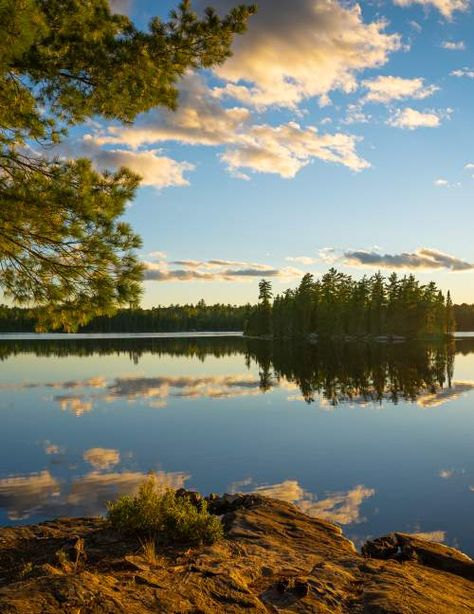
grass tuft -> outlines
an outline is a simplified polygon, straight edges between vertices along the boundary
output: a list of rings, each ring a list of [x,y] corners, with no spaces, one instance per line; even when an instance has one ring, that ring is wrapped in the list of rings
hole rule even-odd
[[[157,566],[160,560],[157,554],[156,549],[156,541],[152,538],[148,538],[140,541],[141,547],[141,553],[143,558],[149,565],[153,566]]]
[[[133,496],[124,496],[115,501],[108,504],[108,520],[111,526],[121,532],[154,535],[167,541],[198,544],[211,544],[223,537],[223,528],[219,518],[209,513],[206,502],[202,500],[197,505],[192,503],[186,496],[176,496],[175,491],[171,490],[161,491],[157,486],[155,476],[149,476],[145,482],[141,485],[137,494]]]

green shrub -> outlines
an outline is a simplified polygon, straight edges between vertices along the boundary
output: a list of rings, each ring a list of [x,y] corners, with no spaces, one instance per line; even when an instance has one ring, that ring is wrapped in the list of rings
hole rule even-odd
[[[122,496],[117,501],[108,503],[108,520],[111,526],[117,530],[123,532],[145,533],[159,536],[169,541],[189,543],[208,544],[215,542],[223,536],[223,528],[219,518],[208,513],[207,504],[203,499],[196,507],[186,496],[177,496],[173,490],[160,491],[157,487],[154,476],[150,476],[140,487],[138,493],[134,496]]]

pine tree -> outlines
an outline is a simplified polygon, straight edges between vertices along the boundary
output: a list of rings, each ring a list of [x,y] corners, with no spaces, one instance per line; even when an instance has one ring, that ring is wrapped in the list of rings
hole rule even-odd
[[[221,63],[229,56],[233,36],[242,32],[255,7],[238,6],[222,18],[209,8],[202,18],[193,12],[190,0],[183,1],[166,22],[154,17],[147,31],[140,31],[127,16],[111,13],[108,0],[0,0],[0,285],[6,296],[19,304],[39,307],[40,327],[76,328],[94,315],[109,314],[120,305],[136,305],[140,295],[142,270],[135,254],[141,240],[120,218],[139,185],[139,177],[124,169],[114,173],[100,173],[86,160],[66,160],[46,157],[48,147],[61,142],[70,127],[93,116],[130,123],[139,114],[160,105],[172,109],[177,105],[177,81],[188,71]]]

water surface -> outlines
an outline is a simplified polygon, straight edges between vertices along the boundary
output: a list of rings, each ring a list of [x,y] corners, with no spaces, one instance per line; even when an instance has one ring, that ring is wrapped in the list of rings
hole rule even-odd
[[[163,485],[198,489],[203,492],[258,491],[298,504],[305,512],[338,522],[355,542],[395,530],[423,533],[474,554],[473,520],[474,500],[474,340],[468,338],[445,344],[342,344],[322,345],[274,344],[229,336],[163,337],[125,336],[21,336],[0,338],[0,524],[30,523],[62,515],[86,515],[103,513],[105,502],[120,493],[132,492],[149,471],[155,471]]]

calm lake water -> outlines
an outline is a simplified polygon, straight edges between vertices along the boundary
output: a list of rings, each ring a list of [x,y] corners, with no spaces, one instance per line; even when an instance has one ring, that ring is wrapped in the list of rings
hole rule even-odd
[[[202,492],[257,491],[296,503],[307,513],[337,522],[356,543],[394,530],[423,533],[474,555],[474,338],[459,339],[447,345],[385,344],[282,345],[223,336],[78,338],[24,336],[19,339],[0,336],[0,525],[30,523],[63,515],[90,515],[104,512],[105,502],[119,494],[132,492],[150,470],[156,472],[162,484],[198,489]]]

